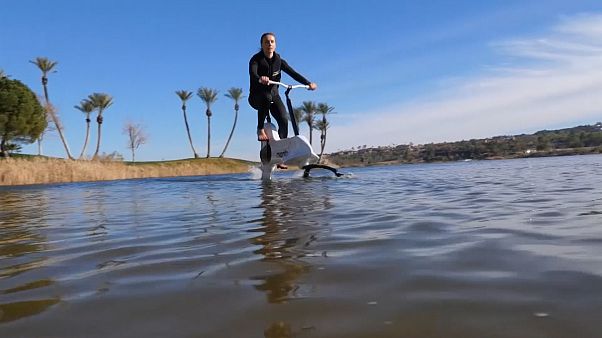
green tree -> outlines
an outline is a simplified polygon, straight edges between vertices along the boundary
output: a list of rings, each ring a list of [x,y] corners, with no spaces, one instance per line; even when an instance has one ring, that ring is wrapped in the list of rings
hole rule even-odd
[[[97,121],[98,126],[97,133],[97,143],[95,152],[92,159],[97,159],[99,155],[100,146],[101,138],[101,128],[103,121],[103,114],[106,109],[113,104],[113,100],[111,96],[105,93],[94,93],[90,95],[89,94],[88,99],[92,104],[97,112],[98,110]]]
[[[315,126],[314,127],[315,119],[315,113],[317,109],[317,108],[316,104],[312,101],[306,101],[302,102],[302,106],[299,108],[304,112],[303,119],[308,125],[309,129],[309,141],[311,145],[312,143],[312,132]]]
[[[0,79],[2,78],[6,78],[11,77],[5,73],[3,69],[0,69]]]
[[[320,140],[320,148],[319,161],[321,161],[326,142],[327,130],[329,127],[329,123],[326,118],[326,115],[333,114],[334,112],[334,108],[325,103],[319,103],[317,107],[317,112],[322,115],[322,119],[316,122],[316,128],[321,131]]]
[[[427,162],[431,162],[435,160],[435,145],[432,143],[428,144],[427,143],[424,147],[423,160]]]
[[[58,132],[66,152],[69,159],[73,159],[65,137],[63,133],[63,129],[57,114],[50,104],[47,85],[48,83],[48,73],[52,72],[54,68],[59,62],[52,61],[45,57],[38,57],[33,61],[29,61],[38,67],[42,73],[41,79],[43,87],[45,102],[46,113],[50,116]]]
[[[43,108],[37,99],[35,93],[25,85],[17,80],[11,80],[6,77],[0,77],[0,157],[9,156],[9,149],[15,145],[11,142],[31,143],[35,142],[46,128],[47,124],[46,116]]]
[[[568,148],[576,148],[583,147],[582,137],[573,131],[571,131],[568,136],[567,139],[567,143]]]
[[[182,103],[181,110],[182,108],[184,119],[185,125],[187,132],[190,144],[193,152],[194,158],[199,158],[199,156],[194,147],[191,135],[188,121],[187,116],[186,107],[187,109],[186,102],[192,97],[193,93],[192,92],[184,90],[178,90],[180,91],[176,91],[176,95],[181,99]]]
[[[206,158],[210,158],[210,147],[211,131],[210,124],[212,113],[211,109],[211,105],[217,100],[218,91],[210,88],[202,87],[198,89],[197,94],[205,103],[207,108],[206,110],[206,114],[208,121],[208,131],[207,154]]]
[[[234,123],[227,141],[222,152],[219,157],[222,158],[224,155],[233,135],[237,122],[239,107],[239,101],[244,97],[242,88],[239,88],[231,87],[225,95],[227,97],[233,100],[235,103],[234,107],[235,113]]]
[[[95,110],[94,104],[88,99],[83,99],[78,106],[73,107],[77,109],[86,115],[86,131],[85,140],[82,149],[78,159],[82,159],[86,151],[89,139],[90,129],[91,118],[90,117],[91,113]]]
[[[551,147],[551,143],[549,137],[546,135],[540,135],[538,136],[537,137],[536,146],[536,150],[540,151],[544,151],[550,149]]]

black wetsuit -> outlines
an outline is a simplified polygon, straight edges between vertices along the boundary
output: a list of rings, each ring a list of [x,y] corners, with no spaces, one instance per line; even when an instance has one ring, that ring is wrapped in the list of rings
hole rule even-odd
[[[268,76],[271,81],[281,81],[281,71],[285,72],[295,80],[305,85],[310,85],[309,81],[289,66],[285,60],[281,58],[279,54],[275,53],[271,59],[267,58],[261,50],[251,58],[249,63],[250,85],[249,103],[253,108],[258,110],[258,130],[264,127],[264,122],[270,112],[277,122],[279,128],[278,132],[281,139],[286,138],[288,134],[288,121],[286,109],[279,95],[278,89],[278,85],[264,85],[258,82],[261,76]]]

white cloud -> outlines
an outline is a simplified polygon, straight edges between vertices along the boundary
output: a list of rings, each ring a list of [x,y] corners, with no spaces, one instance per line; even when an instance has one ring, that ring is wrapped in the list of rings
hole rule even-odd
[[[401,104],[363,114],[351,113],[352,119],[344,126],[333,126],[329,131],[329,140],[326,150],[330,152],[339,149],[347,149],[360,144],[377,145],[397,144],[410,142],[421,143],[458,140],[527,132],[558,126],[572,127],[575,123],[591,123],[602,120],[602,15],[589,14],[565,18],[545,36],[531,39],[517,39],[496,43],[492,46],[508,56],[514,57],[515,61],[493,69],[489,69],[476,76],[454,81],[454,88],[445,92],[435,92],[431,95],[422,97],[412,103]]]

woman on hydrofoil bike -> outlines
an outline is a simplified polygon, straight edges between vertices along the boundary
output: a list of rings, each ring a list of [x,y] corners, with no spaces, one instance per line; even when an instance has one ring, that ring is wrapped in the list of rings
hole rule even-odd
[[[278,89],[278,85],[270,84],[269,81],[274,81],[279,82],[281,78],[281,72],[283,71],[300,83],[309,86],[309,90],[313,90],[317,89],[317,85],[309,81],[304,77],[298,73],[283,59],[275,52],[276,46],[276,42],[275,33],[265,33],[260,37],[261,50],[252,57],[249,62],[250,90],[248,101],[251,106],[258,111],[257,135],[259,141],[267,141],[268,137],[264,129],[264,122],[270,112],[278,124],[278,133],[281,140],[288,137],[288,121],[286,109],[279,95]]]

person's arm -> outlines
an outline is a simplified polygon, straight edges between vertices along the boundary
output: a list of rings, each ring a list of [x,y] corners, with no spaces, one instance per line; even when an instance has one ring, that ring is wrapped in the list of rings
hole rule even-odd
[[[258,73],[258,62],[254,56],[250,61],[249,64],[249,74],[251,78],[252,81],[257,82],[259,81],[260,77]]]
[[[305,85],[309,85],[310,89],[310,90],[314,90],[318,87],[315,83],[311,82],[304,77],[293,69],[284,59],[281,59],[281,70],[288,74],[290,76],[296,81]]]
[[[291,67],[288,64],[284,59],[281,59],[281,70],[288,74],[290,76],[296,81],[305,85],[309,85],[311,82],[297,72]]]
[[[249,73],[252,80],[252,81],[259,82],[265,85],[269,84],[269,78],[266,76],[259,76],[258,71],[258,63],[257,59],[254,57],[250,60],[249,69]]]

